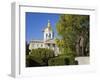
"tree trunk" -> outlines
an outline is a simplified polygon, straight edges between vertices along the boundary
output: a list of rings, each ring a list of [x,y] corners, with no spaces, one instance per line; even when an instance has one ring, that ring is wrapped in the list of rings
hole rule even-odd
[[[80,55],[83,56],[84,56],[84,40],[83,36],[80,36],[80,43],[79,41],[80,49]]]

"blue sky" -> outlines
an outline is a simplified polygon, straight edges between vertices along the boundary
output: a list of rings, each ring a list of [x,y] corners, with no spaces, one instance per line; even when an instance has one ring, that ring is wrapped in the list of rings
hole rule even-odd
[[[43,32],[42,32],[47,25],[48,21],[49,20],[50,20],[51,26],[54,31],[56,37],[57,34],[56,29],[56,24],[59,19],[59,15],[61,14],[44,13],[40,13],[26,12],[26,41],[28,42],[33,39],[38,40],[43,40]]]

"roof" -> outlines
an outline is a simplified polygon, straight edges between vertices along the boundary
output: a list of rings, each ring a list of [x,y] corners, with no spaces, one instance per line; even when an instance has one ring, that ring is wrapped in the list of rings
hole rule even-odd
[[[55,40],[54,39],[50,39],[48,40],[47,40],[43,43],[51,43],[55,44]]]
[[[41,40],[32,40],[29,42],[33,42],[42,43],[45,41]]]
[[[43,40],[31,40],[30,43],[50,43],[55,44],[55,43],[54,39],[50,39],[45,41]]]

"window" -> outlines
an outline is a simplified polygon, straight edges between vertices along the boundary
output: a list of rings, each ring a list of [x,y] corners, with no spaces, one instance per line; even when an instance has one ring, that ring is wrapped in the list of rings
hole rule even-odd
[[[37,43],[37,48],[39,46]]]
[[[42,47],[43,47],[42,43],[41,46]]]
[[[50,47],[50,44],[48,44],[48,47]]]
[[[32,47],[34,47],[34,44],[32,44]]]
[[[53,44],[53,47],[55,47],[55,44]]]
[[[46,39],[48,36],[48,34],[46,34]]]
[[[51,33],[49,33],[49,38],[51,38]]]

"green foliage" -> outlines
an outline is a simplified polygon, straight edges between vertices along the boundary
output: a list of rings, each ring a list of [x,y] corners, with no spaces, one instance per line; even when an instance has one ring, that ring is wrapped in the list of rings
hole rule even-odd
[[[47,66],[48,64],[48,59],[54,57],[54,51],[49,49],[43,48],[39,48],[37,49],[33,49],[30,54],[26,57],[26,66],[30,66],[28,67],[35,66]]]
[[[26,55],[29,55],[30,50],[29,49],[29,45],[26,41]]]
[[[44,63],[42,59],[38,57],[34,57],[30,55],[27,55],[26,60],[26,66],[29,67],[41,66],[45,66],[47,64],[45,63]]]
[[[56,66],[61,65],[65,65],[65,63],[64,58],[55,57],[57,58],[52,58],[48,61],[48,65],[51,66]],[[69,64],[69,63],[68,62],[68,64]]]
[[[60,56],[53,58],[49,59],[48,64],[50,66],[55,66],[68,65],[73,65],[75,60],[74,61],[74,57],[73,56],[61,55]]]
[[[76,50],[76,44],[78,44],[80,50],[80,46],[81,40],[79,39],[83,38],[84,40],[84,42],[82,44],[82,49],[84,49],[84,53],[86,53],[85,51],[87,46],[87,52],[89,52],[89,47],[88,49],[89,45],[89,16],[87,15],[74,15],[68,14],[65,14],[61,15],[59,20],[56,26],[57,31],[59,36],[61,37],[55,40],[56,42],[56,43],[60,49],[61,52],[64,53],[77,53]]]
[[[30,55],[34,57],[38,57],[42,59],[45,58],[55,57],[54,56],[54,51],[50,49],[44,48],[39,48],[37,49],[32,49],[31,54]]]
[[[41,48],[37,48],[39,49],[34,49],[30,52],[32,53],[26,56],[26,66],[29,67],[42,66],[51,66],[64,65],[73,65],[75,60],[74,61],[74,56],[71,54],[70,53],[66,55],[67,54],[62,54],[56,57],[54,55],[54,51],[53,51],[49,49]]]

